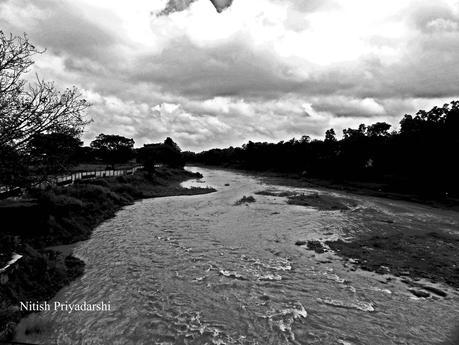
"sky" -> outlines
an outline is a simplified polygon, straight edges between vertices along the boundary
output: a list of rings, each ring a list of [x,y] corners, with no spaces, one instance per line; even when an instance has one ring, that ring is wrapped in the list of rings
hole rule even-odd
[[[82,137],[87,144],[100,133],[122,135],[133,138],[138,146],[172,137],[182,149],[197,151],[218,147],[238,146],[250,140],[275,142],[308,135],[314,138],[323,138],[326,129],[334,128],[338,134],[345,128],[382,121],[392,124],[395,130],[403,114],[442,105],[459,97],[459,0],[233,0],[231,6],[218,13],[209,0],[0,0],[0,30],[17,35],[26,32],[33,44],[46,49],[46,53],[38,56],[31,72],[47,80],[54,80],[59,88],[77,86],[92,105],[86,115],[93,120]],[[222,4],[227,0],[214,0]]]

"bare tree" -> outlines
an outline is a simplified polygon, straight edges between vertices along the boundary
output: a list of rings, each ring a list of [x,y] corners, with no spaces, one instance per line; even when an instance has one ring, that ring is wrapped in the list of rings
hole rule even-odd
[[[34,63],[33,59],[35,55],[43,53],[30,43],[27,35],[19,36],[7,35],[0,31],[0,146],[6,146],[19,151],[26,147],[35,135],[57,132],[78,135],[88,122],[84,119],[83,114],[90,104],[83,98],[79,90],[75,87],[61,91],[57,90],[53,82],[46,82],[37,77],[37,81],[33,84],[28,83],[23,77],[29,70],[30,66]]]

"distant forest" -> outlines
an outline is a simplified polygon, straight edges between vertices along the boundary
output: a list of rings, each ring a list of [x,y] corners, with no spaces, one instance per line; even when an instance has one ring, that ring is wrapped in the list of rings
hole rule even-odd
[[[459,196],[459,166],[458,162],[459,144],[459,101],[454,101],[441,107],[435,107],[429,111],[420,110],[416,115],[405,115],[400,122],[400,131],[390,131],[391,125],[381,122],[368,126],[361,124],[357,129],[349,128],[344,130],[342,139],[338,140],[333,129],[326,130],[324,140],[311,140],[309,136],[276,143],[258,142],[250,141],[241,147],[231,147],[224,149],[213,149],[196,154],[191,152],[184,153],[186,162],[256,171],[270,171],[302,174],[304,177],[326,179],[339,183],[358,181],[370,184],[374,183],[388,190],[421,194],[429,197],[446,198]]]

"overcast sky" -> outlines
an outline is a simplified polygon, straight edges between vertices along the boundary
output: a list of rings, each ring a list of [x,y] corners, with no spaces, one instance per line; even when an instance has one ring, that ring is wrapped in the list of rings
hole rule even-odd
[[[137,146],[150,142],[157,142],[170,135],[183,149],[199,150],[241,144],[249,140],[276,141],[309,135],[314,138],[322,138],[325,130],[332,127],[340,133],[343,128],[384,120],[396,126],[403,114],[445,103],[459,98],[459,0],[234,0],[231,7],[218,14],[209,0],[0,0],[0,30],[17,34],[26,32],[34,43],[48,50],[38,58],[34,70],[43,78],[56,81],[59,87],[78,86],[93,105],[87,115],[94,120],[83,137],[87,143],[100,133],[124,135],[135,139]]]

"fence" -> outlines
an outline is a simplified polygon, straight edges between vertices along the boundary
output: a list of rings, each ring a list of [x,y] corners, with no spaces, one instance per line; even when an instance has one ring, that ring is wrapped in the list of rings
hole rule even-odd
[[[11,341],[5,341],[7,340],[1,341],[0,339],[0,345],[38,345],[40,344],[30,343],[19,342]]]
[[[65,186],[73,184],[76,180],[84,180],[97,178],[112,177],[128,175],[132,175],[138,170],[144,167],[139,165],[128,169],[115,169],[101,170],[87,171],[77,172],[70,174],[51,177],[46,181],[33,185],[35,187],[44,188],[48,186]],[[4,199],[9,197],[22,195],[23,189],[16,187],[17,188],[7,189],[0,186],[0,199]]]
[[[69,175],[58,176],[45,183],[49,185],[56,185],[60,186],[67,185],[71,184],[78,180],[84,180],[96,178],[112,177],[128,175],[132,175],[139,169],[143,168],[143,166],[138,166],[128,169],[112,169],[108,170],[86,171],[73,173]]]

